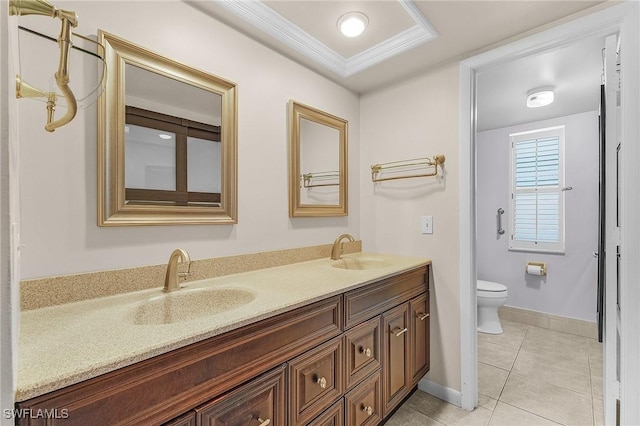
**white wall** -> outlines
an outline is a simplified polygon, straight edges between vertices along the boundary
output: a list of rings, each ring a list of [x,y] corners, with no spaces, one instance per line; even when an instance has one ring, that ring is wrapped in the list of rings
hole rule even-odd
[[[591,321],[596,320],[597,260],[592,255],[597,249],[598,215],[598,161],[599,156],[598,113],[594,111],[564,117],[478,133],[477,142],[477,254],[478,278],[503,283],[508,287],[508,299],[505,305]],[[510,151],[509,134],[554,126],[565,124],[565,185],[574,189],[565,192],[565,233],[566,247],[565,254],[549,254],[508,251],[509,229],[508,218],[511,210],[509,173],[510,167]],[[548,276],[535,276],[524,273],[526,261],[547,262]],[[504,207],[503,228],[507,231],[502,235],[497,234],[496,210]]]
[[[359,97],[354,94],[246,37],[182,2],[128,2],[125,9],[111,2],[98,1],[56,2],[57,7],[77,11],[81,22],[76,32],[95,35],[99,28],[165,56],[238,83],[238,166],[239,216],[237,225],[98,228],[96,216],[96,105],[81,111],[73,122],[51,134],[44,133],[45,108],[43,103],[20,100],[20,172],[21,176],[22,270],[24,279],[99,270],[164,263],[173,249],[180,247],[186,248],[195,259],[330,243],[339,234],[348,232],[360,238],[359,207]],[[349,120],[350,211],[348,217],[330,218],[288,218],[288,171],[287,106],[290,98]],[[29,26],[28,20],[45,19],[41,17],[24,17],[21,24]],[[84,76],[71,74],[72,82]]]
[[[426,257],[433,261],[431,289],[431,370],[427,377],[438,384],[454,390],[460,391],[460,331],[458,265],[459,250],[458,241],[458,208],[459,204],[458,159],[459,73],[457,64],[451,64],[393,86],[364,95],[361,99],[361,151],[360,184],[362,217],[361,226],[364,250]],[[443,153],[446,157],[444,178],[422,178],[372,183],[370,165],[378,163],[430,156]],[[421,235],[420,220],[422,215],[433,215],[433,235]]]

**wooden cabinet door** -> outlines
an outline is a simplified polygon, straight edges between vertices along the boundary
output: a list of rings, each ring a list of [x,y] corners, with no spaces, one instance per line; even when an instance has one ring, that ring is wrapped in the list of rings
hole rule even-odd
[[[353,328],[345,333],[345,357],[346,379],[346,390],[350,389],[363,379],[372,373],[380,367],[381,354],[380,333],[380,317],[378,316]]]
[[[302,425],[315,417],[342,396],[344,390],[343,363],[343,339],[341,335],[340,337],[333,339],[290,361],[288,369],[289,391],[289,425]]]
[[[430,363],[430,331],[429,294],[426,293],[415,298],[410,301],[410,326],[409,326],[411,341],[411,354],[410,361],[412,380],[413,385],[417,384],[422,377],[429,371]]]
[[[347,426],[370,426],[379,424],[382,419],[382,393],[380,383],[380,370],[378,370],[345,395],[345,422]]]
[[[285,364],[257,378],[233,391],[218,398],[196,409],[198,425],[221,426],[286,426],[285,395]]]
[[[409,319],[409,303],[405,303],[382,314],[383,346],[384,350],[383,371],[383,415],[386,416],[408,393],[412,386],[410,372],[410,346]]]

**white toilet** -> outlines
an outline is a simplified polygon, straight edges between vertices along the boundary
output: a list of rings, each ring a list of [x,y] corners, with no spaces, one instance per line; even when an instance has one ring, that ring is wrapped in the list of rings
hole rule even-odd
[[[505,285],[493,282],[481,280],[477,280],[477,328],[479,332],[493,334],[501,334],[503,331],[498,314],[498,308],[506,302],[507,298],[507,288]]]

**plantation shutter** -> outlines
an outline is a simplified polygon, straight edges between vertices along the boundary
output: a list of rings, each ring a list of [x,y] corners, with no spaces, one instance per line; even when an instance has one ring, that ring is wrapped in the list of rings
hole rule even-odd
[[[564,134],[564,127],[512,135],[512,223],[510,249],[550,251],[564,251],[564,227],[562,185],[562,157]]]

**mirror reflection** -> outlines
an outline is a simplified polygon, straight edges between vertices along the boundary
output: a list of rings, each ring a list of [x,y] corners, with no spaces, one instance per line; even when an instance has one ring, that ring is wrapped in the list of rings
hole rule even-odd
[[[99,224],[105,225],[196,223],[236,223],[236,111],[235,84],[152,53],[114,36],[99,32],[107,51],[107,62],[113,72],[109,73],[105,92],[100,110],[101,129],[99,166],[103,168],[100,186],[102,192],[99,203]]]
[[[343,119],[294,101],[290,101],[290,216],[347,216],[347,122]]]
[[[323,125],[305,118],[300,118],[300,164],[302,187],[300,193],[300,202],[304,205],[316,204],[339,205],[340,187],[339,175],[340,161],[340,133],[339,129]]]

